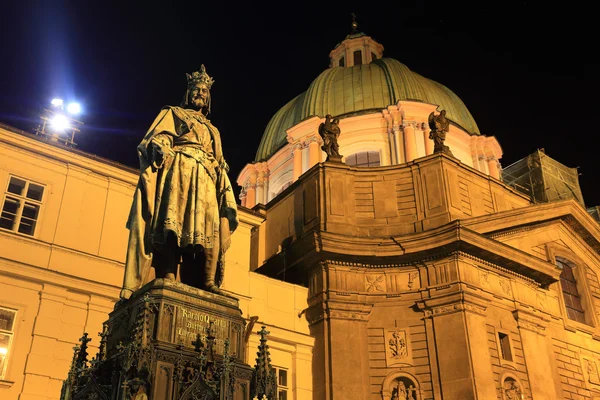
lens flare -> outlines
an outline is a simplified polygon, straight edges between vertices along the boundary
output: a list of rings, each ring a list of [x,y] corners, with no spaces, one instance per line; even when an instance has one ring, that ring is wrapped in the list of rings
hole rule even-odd
[[[56,131],[64,131],[70,128],[70,125],[68,119],[63,115],[55,115],[50,122],[52,129]]]

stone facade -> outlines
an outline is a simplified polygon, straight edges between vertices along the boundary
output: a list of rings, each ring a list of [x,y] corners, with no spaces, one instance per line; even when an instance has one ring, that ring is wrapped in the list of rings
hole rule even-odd
[[[529,200],[497,180],[444,155],[432,155],[396,167],[358,168],[326,163],[315,166],[261,210],[267,221],[258,229],[265,246],[257,272],[309,287],[306,315],[315,344],[313,363],[313,391],[315,399],[392,399],[405,394],[415,399],[501,399],[522,398],[545,399],[593,399],[598,391],[598,341],[597,302],[600,241],[600,227],[575,200],[533,205]],[[581,304],[582,321],[571,319],[574,300]],[[566,281],[563,272],[565,262],[573,270],[574,284]]]

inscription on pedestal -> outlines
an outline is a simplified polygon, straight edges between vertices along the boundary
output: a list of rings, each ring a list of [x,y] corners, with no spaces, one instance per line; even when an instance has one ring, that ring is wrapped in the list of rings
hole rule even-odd
[[[196,340],[198,334],[200,334],[201,340],[205,341],[207,333],[207,328],[212,325],[212,332],[215,337],[215,350],[217,354],[223,354],[224,347],[224,341],[229,335],[230,321],[213,316],[205,312],[199,311],[181,306],[177,306],[177,315],[175,329],[175,342],[184,346],[193,348],[195,346],[191,343]]]

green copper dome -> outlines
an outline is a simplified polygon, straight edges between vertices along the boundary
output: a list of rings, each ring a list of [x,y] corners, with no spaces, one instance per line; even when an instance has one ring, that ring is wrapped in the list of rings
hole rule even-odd
[[[414,100],[439,105],[439,109],[446,109],[447,117],[470,133],[479,134],[479,130],[472,116],[460,98],[445,86],[417,74],[396,60],[388,58],[380,58],[371,63],[348,67],[337,67],[327,69],[314,80],[307,91],[296,97],[279,110],[272,118],[266,128],[256,155],[255,161],[265,160],[287,143],[285,131],[299,122],[311,116],[323,117],[327,114],[337,116],[358,111],[383,109],[402,100]]]

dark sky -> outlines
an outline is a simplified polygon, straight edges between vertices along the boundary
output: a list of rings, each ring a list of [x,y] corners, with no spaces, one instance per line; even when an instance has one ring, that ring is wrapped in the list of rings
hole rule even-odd
[[[80,149],[137,167],[136,146],[163,104],[179,104],[185,89],[185,73],[197,70],[203,62],[214,79],[212,120],[223,135],[224,149],[233,181],[246,163],[252,161],[263,131],[271,116],[285,103],[307,89],[312,80],[328,66],[328,52],[350,32],[351,11],[358,15],[359,29],[385,45],[384,56],[397,59],[417,73],[446,85],[465,101],[483,134],[496,136],[504,150],[502,164],[506,166],[543,146],[547,154],[570,167],[580,167],[582,189],[587,206],[600,204],[600,189],[597,183],[600,126],[588,122],[596,112],[599,87],[595,13],[578,1],[550,7],[547,2],[514,1],[444,2],[435,1],[293,2],[239,2],[217,1],[163,2],[113,1],[12,1],[2,5],[0,29],[0,121],[31,132],[36,125],[39,112],[55,96],[80,101],[84,108],[82,132],[76,140]]]

